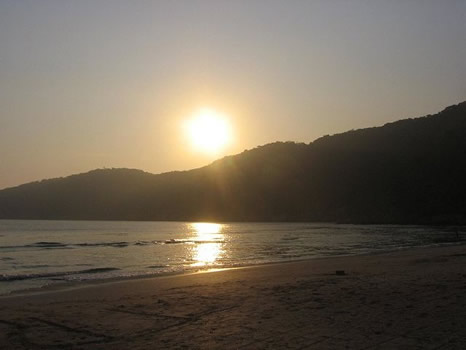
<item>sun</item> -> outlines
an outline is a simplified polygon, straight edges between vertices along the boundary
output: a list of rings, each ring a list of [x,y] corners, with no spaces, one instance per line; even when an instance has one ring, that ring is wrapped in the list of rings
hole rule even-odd
[[[187,135],[193,148],[198,151],[215,154],[221,151],[227,145],[231,142],[231,128],[226,116],[214,110],[206,108],[203,108],[196,113],[185,125]]]

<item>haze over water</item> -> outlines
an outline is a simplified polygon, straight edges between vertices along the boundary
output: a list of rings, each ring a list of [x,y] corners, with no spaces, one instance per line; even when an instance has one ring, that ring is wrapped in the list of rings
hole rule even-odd
[[[363,254],[417,246],[444,244],[454,240],[456,234],[453,228],[433,228],[417,226],[367,225],[345,225],[310,223],[223,223],[153,222],[44,221],[28,221],[0,220],[0,294],[61,283],[155,275],[260,264],[329,256]]]

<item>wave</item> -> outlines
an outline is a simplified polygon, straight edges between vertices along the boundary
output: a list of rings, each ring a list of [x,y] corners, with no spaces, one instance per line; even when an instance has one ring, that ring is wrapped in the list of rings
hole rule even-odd
[[[82,270],[75,271],[57,272],[30,274],[18,274],[8,275],[6,274],[0,275],[0,282],[7,282],[25,280],[31,279],[46,278],[66,277],[67,276],[82,274],[88,274],[101,273],[120,270],[119,268],[111,267],[105,267],[103,268],[94,268]]]
[[[66,245],[65,243],[57,242],[40,241],[32,244],[29,246],[36,247],[65,247]]]
[[[31,248],[58,248],[65,249],[70,248],[70,245],[65,243],[58,242],[54,242],[40,241],[41,242],[37,242],[30,244],[21,245],[9,246],[0,246],[0,249],[12,249]]]
[[[150,265],[152,266],[147,266],[147,268],[154,269],[158,269],[165,268],[169,267],[169,265]]]
[[[118,248],[130,246],[132,244],[129,242],[109,242],[87,243],[72,243],[66,244],[68,243],[54,242],[37,242],[35,243],[22,245],[8,246],[0,246],[0,249],[32,249],[36,248],[45,249],[72,249],[78,247],[116,247]]]
[[[129,246],[132,243],[128,242],[123,241],[119,242],[108,242],[90,243],[86,243],[70,244],[71,246],[86,247],[116,247],[120,248]]]
[[[201,240],[183,239],[168,239],[170,240],[156,241],[152,241],[156,244],[195,244],[214,243],[225,243],[225,241],[223,240],[218,240],[214,239],[210,240]]]
[[[142,241],[129,242],[125,241],[112,242],[78,243],[68,243],[43,241],[22,245],[0,246],[0,249],[70,249],[77,248],[96,247],[107,247],[124,248],[130,246],[164,245],[165,244],[193,244],[216,243],[225,243],[225,241],[213,239],[211,240],[176,239],[170,239],[166,240]]]

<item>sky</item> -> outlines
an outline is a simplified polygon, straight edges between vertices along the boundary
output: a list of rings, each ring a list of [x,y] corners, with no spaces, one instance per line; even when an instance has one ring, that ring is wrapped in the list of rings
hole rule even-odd
[[[436,113],[446,107],[466,100],[466,1],[391,0],[383,1],[216,0],[136,1],[103,0],[49,1],[0,0],[0,189],[32,181],[69,175],[105,167],[137,168],[154,173],[190,169],[206,165],[217,158],[276,141],[310,142],[322,136],[365,127],[378,126],[395,120]],[[231,142],[216,154],[199,152],[188,142],[182,124],[202,108],[210,108],[226,116],[232,131]]]

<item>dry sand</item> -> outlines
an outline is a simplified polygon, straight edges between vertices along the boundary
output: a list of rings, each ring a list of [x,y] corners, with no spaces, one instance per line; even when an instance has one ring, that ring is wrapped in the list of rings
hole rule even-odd
[[[466,246],[421,249],[369,256],[329,258],[199,274],[125,281],[25,296],[5,297],[0,299],[0,349],[270,349],[466,349]],[[336,275],[335,270],[345,270],[345,275]]]

